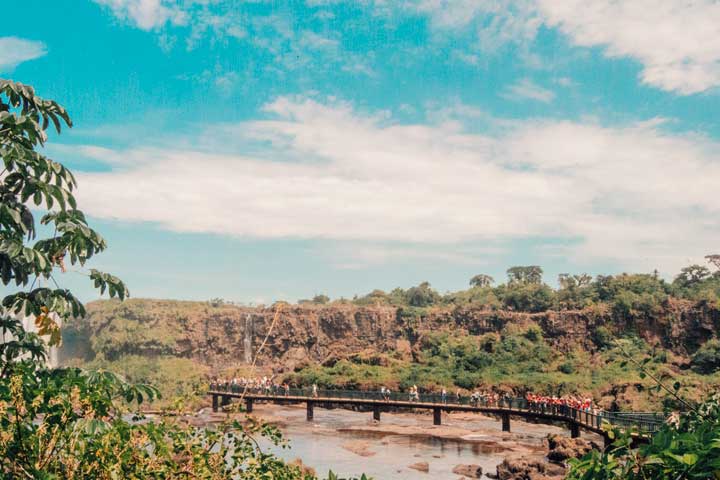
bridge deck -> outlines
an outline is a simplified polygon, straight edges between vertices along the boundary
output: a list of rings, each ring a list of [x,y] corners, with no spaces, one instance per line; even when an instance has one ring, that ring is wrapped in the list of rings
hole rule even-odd
[[[251,390],[243,391],[241,387],[233,386],[215,386],[207,393],[215,398],[241,398],[246,402],[266,401],[276,403],[308,403],[308,419],[312,418],[312,406],[317,404],[356,405],[372,408],[376,419],[378,419],[382,408],[422,409],[433,410],[435,417],[435,423],[439,425],[440,411],[456,411],[486,413],[501,416],[503,420],[503,429],[509,430],[509,415],[546,421],[567,423],[576,437],[579,428],[601,434],[605,433],[603,428],[605,423],[622,428],[633,428],[640,434],[648,434],[657,431],[665,420],[661,414],[635,412],[631,414],[617,414],[610,412],[594,413],[580,410],[564,405],[544,405],[532,404],[523,398],[502,398],[496,403],[489,403],[483,400],[471,402],[469,397],[462,397],[459,402],[455,397],[430,394],[423,394],[419,400],[409,400],[407,394],[394,393],[386,396],[378,392],[371,392],[328,390],[320,390],[315,397],[309,389],[291,389],[287,394]]]

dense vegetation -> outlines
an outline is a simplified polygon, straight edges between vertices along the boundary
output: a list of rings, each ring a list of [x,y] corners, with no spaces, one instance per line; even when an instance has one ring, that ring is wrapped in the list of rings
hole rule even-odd
[[[615,430],[610,433],[615,440],[611,447],[602,452],[595,450],[579,460],[571,460],[568,480],[607,480],[686,479],[704,480],[720,478],[720,395],[715,395],[698,404],[690,403],[685,411],[681,414],[673,416],[674,421],[669,422],[646,444],[638,446],[632,440],[630,431],[622,432]]]
[[[706,258],[710,267],[694,265],[682,269],[672,282],[667,282],[656,273],[642,274],[600,275],[594,278],[586,274],[560,274],[558,280],[558,288],[554,289],[543,282],[543,269],[538,266],[518,266],[507,269],[508,281],[494,287],[494,278],[480,273],[471,279],[469,289],[442,295],[425,282],[408,289],[397,288],[388,293],[380,290],[349,300],[341,299],[337,302],[351,302],[357,305],[387,305],[423,308],[433,306],[483,305],[493,309],[504,309],[534,313],[549,310],[575,310],[601,304],[610,306],[619,316],[641,313],[654,314],[668,298],[716,303],[720,298],[720,255],[708,255]],[[326,295],[318,295],[312,300],[302,300],[306,302],[326,304],[330,301]]]

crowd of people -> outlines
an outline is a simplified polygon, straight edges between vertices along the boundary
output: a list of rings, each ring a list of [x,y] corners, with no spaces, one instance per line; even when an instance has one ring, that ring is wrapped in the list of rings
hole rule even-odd
[[[547,396],[528,393],[525,397],[531,410],[536,410],[545,411],[549,409],[561,407],[569,407],[584,412],[597,414],[599,411],[591,398],[584,398],[577,396]]]
[[[459,389],[451,396],[444,387],[439,391],[421,393],[417,385],[411,385],[406,392],[408,402],[434,402],[463,404],[467,402],[471,405],[476,406],[527,408],[532,411],[547,412],[562,410],[569,408],[598,415],[602,413],[590,398],[571,395],[565,396],[550,396],[531,393],[527,393],[524,397],[520,397],[489,391],[476,390],[467,395]],[[229,379],[216,378],[212,383],[214,387],[236,393],[246,392],[290,396],[290,384],[286,381],[280,383],[276,382],[274,377],[263,376],[254,378],[236,377]],[[402,392],[393,396],[393,392],[389,387],[381,386],[379,392],[380,398],[386,401],[403,399]],[[319,396],[318,386],[314,383],[310,388],[310,395],[315,398]]]
[[[285,382],[281,384],[274,381],[274,376],[270,377],[264,376],[255,378],[235,377],[228,379],[217,378],[212,381],[211,384],[221,390],[228,390],[234,393],[250,392],[253,393],[263,393],[269,395],[283,395],[288,396],[290,389],[289,383]]]

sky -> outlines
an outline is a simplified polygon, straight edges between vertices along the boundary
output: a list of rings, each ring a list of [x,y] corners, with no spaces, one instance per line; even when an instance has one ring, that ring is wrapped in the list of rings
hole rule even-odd
[[[87,265],[121,276],[134,296],[205,300],[217,297],[254,304],[327,294],[334,298],[415,285],[427,280],[441,292],[465,288],[473,275],[486,272],[501,282],[512,265],[541,265],[551,286],[561,272],[604,274],[657,271],[669,280],[682,268],[720,250],[720,122],[720,3],[708,0],[394,0],[114,0],[74,1],[10,0],[3,5],[7,21],[0,31],[0,76],[33,85],[39,95],[59,101],[70,111],[75,127],[51,138],[44,153],[74,169],[79,182],[78,202],[111,247]],[[70,272],[57,279],[88,301],[99,297],[80,272]]]

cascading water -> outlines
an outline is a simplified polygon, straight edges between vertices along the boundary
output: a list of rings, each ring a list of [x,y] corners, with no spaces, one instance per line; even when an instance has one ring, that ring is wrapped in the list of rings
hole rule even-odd
[[[252,346],[253,328],[253,318],[251,314],[246,314],[245,321],[245,326],[243,334],[243,345],[244,361],[248,364],[252,363],[252,352],[253,344]]]

